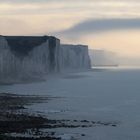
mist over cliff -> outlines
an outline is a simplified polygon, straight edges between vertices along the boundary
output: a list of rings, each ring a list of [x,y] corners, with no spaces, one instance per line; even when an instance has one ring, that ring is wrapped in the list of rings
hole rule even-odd
[[[54,37],[50,36],[0,36],[0,80],[2,81],[6,79],[26,79],[34,77],[35,78],[42,77],[50,73],[56,73],[67,70],[71,70],[88,69],[90,68],[90,61],[88,53],[88,46],[80,45],[60,45],[60,40]]]
[[[91,49],[90,48],[89,53],[91,60],[92,67],[93,66],[118,66],[119,65],[118,58],[116,54],[116,53],[110,51],[104,50],[99,50]]]

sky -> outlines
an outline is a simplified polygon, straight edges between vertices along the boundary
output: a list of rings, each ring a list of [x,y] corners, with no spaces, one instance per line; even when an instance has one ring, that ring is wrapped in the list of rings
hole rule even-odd
[[[104,49],[116,52],[118,54],[121,56],[136,57],[136,58],[140,57],[140,38],[139,40],[140,32],[140,0],[0,0],[0,34],[5,35],[53,35],[61,39],[63,43],[88,44],[89,48],[96,49]]]

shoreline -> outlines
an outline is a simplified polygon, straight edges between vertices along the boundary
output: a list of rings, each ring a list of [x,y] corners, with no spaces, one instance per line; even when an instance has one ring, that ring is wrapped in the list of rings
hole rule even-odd
[[[46,102],[50,99],[50,97],[44,96],[43,97],[39,96],[32,96],[20,95],[9,93],[0,93],[0,114],[1,112],[0,119],[0,139],[3,140],[54,140],[64,140],[63,138],[65,134],[64,133],[60,134],[55,131],[56,128],[74,129],[75,128],[86,128],[98,126],[98,127],[103,126],[113,127],[117,127],[118,124],[114,122],[107,122],[83,120],[76,120],[64,119],[60,120],[56,119],[55,120],[50,119],[45,116],[41,115],[36,112],[28,112],[28,106],[39,103]],[[81,133],[77,135],[79,136],[77,137],[83,137],[87,136],[83,133]],[[69,136],[69,140],[73,140],[72,139],[73,136]]]

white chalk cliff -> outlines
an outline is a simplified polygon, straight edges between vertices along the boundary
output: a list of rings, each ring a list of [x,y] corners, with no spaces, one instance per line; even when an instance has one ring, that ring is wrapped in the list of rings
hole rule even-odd
[[[84,69],[90,69],[91,65],[90,64],[90,59],[88,53],[88,46],[84,45],[72,45],[65,44],[61,45],[61,68],[64,70],[74,70],[72,69],[76,70],[75,69],[79,70]]]
[[[48,36],[37,37],[25,36],[0,36],[0,79],[2,82],[2,79],[21,78],[40,77],[47,74],[62,71],[66,69],[89,69],[90,67],[90,61],[88,53],[88,48],[87,46],[77,45],[60,45],[60,40],[54,37]]]

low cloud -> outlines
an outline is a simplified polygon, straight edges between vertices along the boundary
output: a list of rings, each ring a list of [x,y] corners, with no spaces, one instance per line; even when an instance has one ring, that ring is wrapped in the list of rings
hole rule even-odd
[[[133,18],[131,19],[93,19],[92,21],[92,19],[81,22],[77,24],[66,30],[61,31],[56,33],[58,35],[59,35],[71,38],[79,38],[88,34],[94,34],[106,32],[110,31],[119,30],[125,30],[136,29],[140,29],[140,19],[138,18]]]

